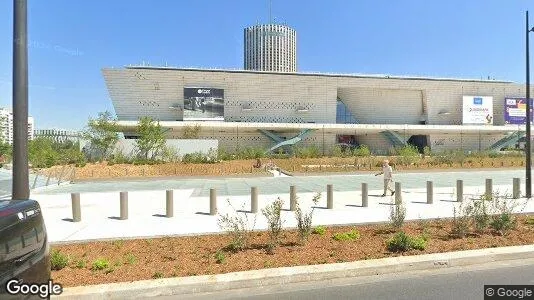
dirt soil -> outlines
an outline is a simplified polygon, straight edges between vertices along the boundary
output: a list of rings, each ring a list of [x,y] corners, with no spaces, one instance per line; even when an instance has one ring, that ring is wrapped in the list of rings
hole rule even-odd
[[[152,177],[187,176],[227,176],[234,175],[271,176],[268,172],[260,168],[254,168],[255,160],[234,160],[210,164],[199,164],[169,163],[154,165],[142,165],[120,164],[109,165],[105,162],[88,164],[83,167],[65,166],[56,166],[49,169],[40,170],[40,174],[48,174],[63,180],[81,180]],[[381,163],[385,157],[348,157],[344,158],[334,157],[304,159],[300,158],[282,159],[272,159],[274,164],[287,172],[297,174],[316,174],[342,172],[375,171],[380,169]],[[388,157],[395,170],[430,170],[482,168],[501,168],[520,167],[524,166],[524,157],[472,158],[468,158],[462,163],[446,163],[434,157],[409,159],[393,157]],[[263,163],[267,163],[268,159],[262,159]]]
[[[350,227],[328,227],[325,235],[312,234],[305,245],[299,245],[296,230],[283,231],[282,245],[275,249],[273,254],[267,253],[268,232],[255,232],[251,234],[252,239],[248,248],[240,252],[222,251],[232,241],[228,235],[213,235],[132,240],[124,240],[58,245],[52,246],[52,251],[57,250],[69,256],[69,265],[61,270],[52,272],[52,278],[66,287],[117,282],[124,282],[166,277],[176,277],[213,274],[269,268],[345,262],[405,255],[413,255],[464,250],[530,244],[534,243],[534,225],[526,224],[529,217],[522,215],[518,217],[518,227],[505,236],[501,236],[488,230],[481,234],[472,234],[464,238],[455,238],[450,235],[452,222],[448,220],[421,221],[406,223],[402,229],[408,234],[420,235],[425,231],[430,238],[425,251],[413,250],[401,254],[389,252],[386,247],[386,241],[395,234],[387,225],[373,225]],[[362,236],[356,241],[337,241],[332,238],[334,233],[347,232],[355,228]],[[98,259],[105,259],[110,265],[101,270],[91,270],[93,262]],[[215,255],[220,249],[224,254],[224,262],[218,263]]]

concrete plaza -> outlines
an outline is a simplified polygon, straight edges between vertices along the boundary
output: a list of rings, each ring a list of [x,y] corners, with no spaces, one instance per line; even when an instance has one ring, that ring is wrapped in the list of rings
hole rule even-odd
[[[171,179],[85,183],[60,186],[35,191],[31,196],[40,202],[51,242],[58,242],[95,239],[145,237],[172,235],[185,235],[222,232],[217,224],[218,216],[209,216],[209,188],[217,188],[218,214],[237,213],[246,216],[250,224],[255,223],[254,229],[267,229],[266,221],[260,210],[278,197],[284,200],[283,218],[285,227],[296,227],[294,212],[289,211],[289,185],[296,185],[299,203],[306,211],[315,206],[311,200],[315,192],[321,192],[322,197],[314,211],[313,225],[355,224],[387,221],[394,198],[390,196],[382,197],[382,178],[367,174],[353,175],[286,177],[199,179]],[[502,170],[498,171],[469,171],[447,172],[409,173],[395,175],[395,179],[402,184],[402,197],[407,209],[407,220],[451,217],[455,206],[461,205],[456,201],[455,188],[457,179],[464,179],[464,195],[467,202],[484,193],[485,178],[492,178],[494,192],[512,195],[512,178],[519,177],[522,181],[521,188],[524,192],[523,170]],[[81,192],[81,222],[72,222],[70,192]],[[119,191],[129,191],[129,219],[120,221]],[[165,218],[165,192],[168,188],[174,190],[174,218]],[[534,212],[534,203],[522,198],[507,200],[514,204],[516,212]],[[258,204],[260,209],[258,214],[250,213],[250,189],[253,185],[259,188]],[[326,184],[334,184],[334,209],[326,209]],[[361,207],[361,182],[369,183],[369,207]],[[434,204],[426,204],[426,180],[434,181]]]

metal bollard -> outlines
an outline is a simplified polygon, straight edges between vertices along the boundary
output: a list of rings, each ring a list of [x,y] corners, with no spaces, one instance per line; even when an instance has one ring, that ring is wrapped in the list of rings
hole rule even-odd
[[[362,207],[368,207],[368,184],[366,183],[362,183],[361,192],[362,190]]]
[[[402,196],[401,183],[399,182],[395,182],[395,202],[396,204],[400,204],[402,201]]]
[[[427,181],[427,204],[433,204],[433,182],[431,181]]]
[[[520,192],[521,194],[520,187],[520,178],[513,178],[513,199],[519,199],[520,197]]]
[[[297,203],[297,199],[296,186],[290,186],[290,211],[295,211],[296,209]]]
[[[457,202],[462,202],[463,200],[463,180],[457,180],[457,198]]]
[[[173,211],[174,213],[173,204],[173,190],[167,190],[166,193],[166,217],[171,218],[169,217],[173,217]]]
[[[258,211],[258,191],[257,187],[251,187],[251,213],[257,213]]]
[[[216,190],[215,188],[211,188],[210,191],[210,215],[216,215],[217,211],[216,194]]]
[[[124,220],[128,219],[128,192],[120,192],[120,220]]]
[[[80,198],[80,194],[78,193],[71,193],[72,211],[72,216],[73,222],[80,222],[81,220],[81,213]]]
[[[333,209],[333,186],[332,184],[328,184],[327,187],[327,209]]]
[[[485,200],[491,200],[493,196],[492,181],[492,179],[488,178],[485,181]]]

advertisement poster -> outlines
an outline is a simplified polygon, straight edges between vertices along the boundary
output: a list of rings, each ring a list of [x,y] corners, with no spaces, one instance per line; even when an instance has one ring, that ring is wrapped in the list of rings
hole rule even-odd
[[[511,125],[522,125],[526,124],[526,98],[505,98],[504,120],[506,125],[510,124]],[[533,101],[534,100],[530,99],[530,104],[531,108],[530,112],[531,120],[531,125],[533,120],[532,107]]]
[[[183,116],[184,120],[224,120],[224,89],[209,88],[203,87],[186,87],[184,90],[184,111]]]
[[[493,97],[489,96],[463,96],[463,124],[480,125],[493,125]]]

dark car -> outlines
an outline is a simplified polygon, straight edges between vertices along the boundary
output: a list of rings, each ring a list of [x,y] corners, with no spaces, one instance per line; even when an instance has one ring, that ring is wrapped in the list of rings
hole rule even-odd
[[[33,200],[0,200],[0,299],[29,299],[38,298],[38,296],[25,295],[11,296],[7,293],[6,285],[11,279],[15,278],[23,281],[19,284],[47,284],[50,278],[50,271],[49,248],[45,226],[39,203]]]

